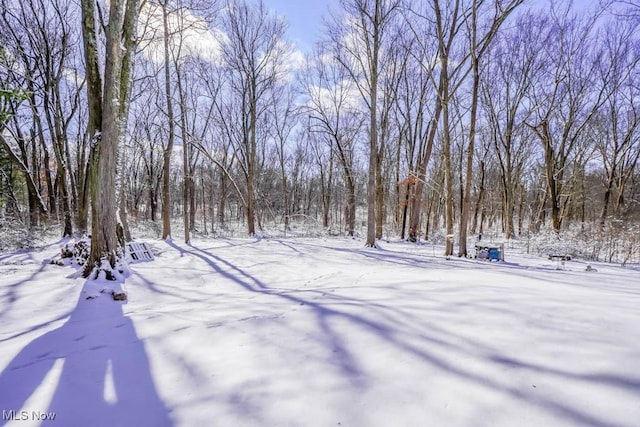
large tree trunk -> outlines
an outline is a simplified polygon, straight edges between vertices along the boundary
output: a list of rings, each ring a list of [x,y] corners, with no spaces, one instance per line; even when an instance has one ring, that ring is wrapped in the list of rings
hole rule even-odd
[[[110,7],[109,22],[106,35],[107,36],[104,91],[102,114],[102,133],[98,140],[97,160],[98,172],[98,179],[93,182],[91,190],[93,210],[91,251],[88,265],[92,268],[92,264],[97,263],[101,259],[107,259],[112,267],[115,267],[117,246],[116,225],[116,208],[117,204],[116,193],[116,175],[117,153],[120,134],[121,120],[119,116],[119,104],[113,101],[120,99],[120,69],[122,58],[120,48],[120,42],[123,14],[122,5],[113,0]]]
[[[124,34],[131,38],[138,8],[138,0],[126,0],[126,6],[124,0],[112,0],[110,4],[109,20],[106,29],[106,37],[104,83],[104,96],[102,96],[99,73],[97,68],[98,58],[94,3],[90,0],[82,0],[82,29],[87,67],[89,118],[92,143],[95,148],[94,152],[95,178],[90,181],[90,192],[92,199],[92,222],[91,251],[84,272],[87,277],[95,267],[100,267],[100,260],[107,260],[113,269],[117,258],[117,239],[116,230],[117,222],[116,171],[118,146],[122,128],[122,102],[126,102],[122,88],[126,88],[129,81],[129,75],[123,75],[122,64],[129,62],[127,57],[133,54],[132,49],[123,49],[122,39]]]
[[[85,61],[85,70],[87,85],[88,119],[87,129],[90,151],[84,175],[84,180],[81,190],[81,201],[78,216],[78,228],[85,233],[88,229],[89,209],[96,216],[91,203],[92,191],[97,181],[97,150],[100,142],[99,137],[102,129],[102,78],[99,67],[99,56],[97,36],[95,2],[88,0],[81,0],[82,22],[82,31]],[[85,269],[87,275],[90,271]]]

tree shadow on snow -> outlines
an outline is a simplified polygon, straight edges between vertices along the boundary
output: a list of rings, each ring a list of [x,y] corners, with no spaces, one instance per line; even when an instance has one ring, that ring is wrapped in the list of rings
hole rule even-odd
[[[113,301],[110,295],[99,293],[99,283],[87,281],[80,295],[77,305],[63,325],[34,339],[13,358],[0,374],[0,408],[4,415],[0,421],[0,426],[6,425],[12,410],[15,419],[37,420],[35,413],[55,413],[55,421],[44,421],[45,425],[114,427],[121,426],[173,426],[168,410],[158,395],[150,369],[150,364],[143,343],[137,335],[132,320],[123,313],[123,302]]]
[[[500,358],[488,348],[483,348],[452,331],[437,331],[435,326],[423,325],[422,329],[398,327],[388,315],[395,307],[370,307],[369,302],[350,298],[350,303],[342,306],[366,305],[368,309],[366,313],[353,312],[306,297],[300,292],[294,294],[271,288],[261,280],[223,257],[193,246],[186,250],[170,242],[170,246],[183,255],[189,254],[206,262],[215,272],[239,285],[250,292],[271,296],[288,301],[296,305],[303,305],[314,312],[318,326],[327,341],[325,345],[333,349],[336,366],[355,389],[364,390],[369,386],[366,368],[360,365],[351,345],[343,335],[334,320],[350,322],[362,330],[375,335],[392,346],[427,363],[436,368],[453,376],[500,392],[513,399],[543,408],[572,423],[600,427],[616,425],[608,420],[584,411],[580,408],[537,393],[517,383],[506,382],[489,374],[484,374],[457,362],[457,358],[443,357],[441,350],[445,349],[466,357],[483,359],[495,366],[531,372],[573,380],[585,384],[599,384],[625,390],[634,394],[638,392],[640,384],[634,380],[624,381],[614,375],[573,375],[560,370],[554,371],[541,366],[519,362],[514,359]],[[408,260],[398,260],[403,256],[394,254],[391,261],[403,263]],[[417,260],[410,258],[407,263],[413,263]]]
[[[18,299],[18,290],[24,285],[33,282],[37,277],[45,272],[45,268],[50,264],[48,260],[45,260],[41,262],[39,267],[28,277],[4,287],[4,291],[2,295],[0,295],[0,300],[2,303],[2,307],[0,310],[0,318],[7,314],[11,309],[13,305]]]

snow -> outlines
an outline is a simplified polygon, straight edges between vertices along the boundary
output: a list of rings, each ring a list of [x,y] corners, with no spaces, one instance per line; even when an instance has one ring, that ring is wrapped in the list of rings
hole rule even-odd
[[[195,240],[191,246],[169,241],[148,241],[157,255],[153,261],[132,264],[124,284],[83,280],[72,267],[48,264],[65,242],[57,242],[40,250],[0,254],[0,408],[6,418],[14,410],[14,421],[1,420],[0,425],[121,426],[542,426],[638,426],[640,414],[640,270],[590,262],[597,271],[586,271],[587,262],[572,260],[563,265],[506,249],[507,262],[493,263],[438,256],[441,248],[397,242],[382,242],[379,249],[365,248],[361,239],[297,238],[243,239]],[[104,288],[127,286],[128,302],[114,302]],[[39,413],[55,413],[55,420],[36,421]]]

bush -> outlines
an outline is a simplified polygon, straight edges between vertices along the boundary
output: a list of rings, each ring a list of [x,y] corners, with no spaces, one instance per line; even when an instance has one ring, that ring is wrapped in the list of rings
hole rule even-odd
[[[550,253],[566,255],[591,261],[597,261],[614,262],[623,264],[640,262],[640,226],[636,224],[631,224],[620,221],[612,221],[603,228],[598,224],[575,224],[557,234],[549,230],[543,230],[539,233],[531,236],[530,241],[530,251],[545,255]]]

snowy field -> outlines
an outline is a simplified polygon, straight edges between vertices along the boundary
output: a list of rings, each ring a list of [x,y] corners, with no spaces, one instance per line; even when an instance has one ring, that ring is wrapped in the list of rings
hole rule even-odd
[[[380,249],[365,249],[361,240],[316,238],[280,239],[198,240],[192,246],[150,240],[156,255],[155,261],[134,263],[124,285],[130,298],[125,304],[99,292],[104,283],[84,281],[73,268],[48,264],[60,251],[61,241],[36,251],[0,254],[0,410],[4,411],[0,426],[386,426],[640,426],[640,269],[593,263],[597,271],[585,271],[586,263],[574,259],[561,266],[545,259],[506,251],[506,263],[494,263],[441,257],[442,248],[398,242],[382,243]]]

